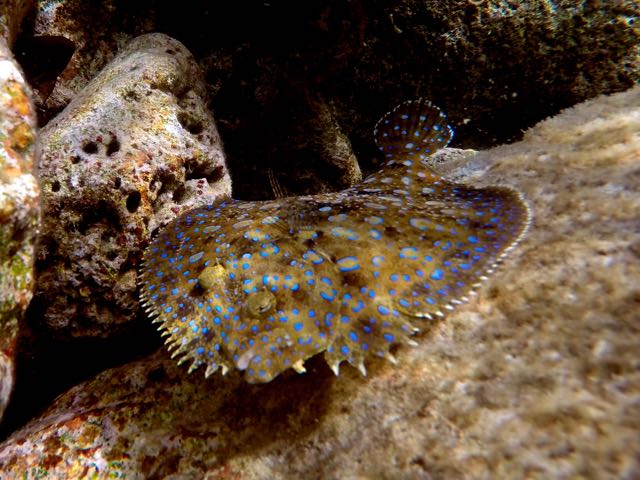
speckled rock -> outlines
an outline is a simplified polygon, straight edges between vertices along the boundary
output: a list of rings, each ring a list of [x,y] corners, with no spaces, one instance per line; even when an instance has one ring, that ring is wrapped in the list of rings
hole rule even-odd
[[[33,16],[33,24],[32,35],[25,36],[20,46],[26,70],[34,89],[36,105],[45,119],[62,110],[125,45],[134,37],[153,30],[153,15],[149,14],[136,15],[134,11],[124,16],[112,0],[94,3],[90,3],[79,0],[39,0]]]
[[[182,44],[162,34],[151,34],[135,38],[74,100],[66,109],[42,130],[39,142],[39,175],[43,190],[43,224],[37,264],[38,277],[34,310],[41,314],[44,324],[63,336],[98,336],[111,334],[121,325],[133,319],[138,309],[136,290],[136,271],[142,250],[153,231],[185,209],[211,202],[230,193],[230,180],[224,161],[220,139],[210,113],[205,107],[205,93],[200,72],[189,53]]]
[[[382,360],[370,364],[367,379],[348,367],[336,379],[320,358],[308,361],[306,375],[287,374],[266,385],[247,385],[234,373],[204,379],[200,372],[189,375],[161,352],[150,358],[108,371],[62,395],[42,416],[14,434],[0,446],[0,470],[9,475],[28,471],[40,478],[94,474],[99,478],[126,474],[127,478],[232,478],[236,479],[333,478],[478,478],[566,478],[633,479],[640,475],[640,398],[638,302],[640,295],[640,234],[637,229],[640,206],[640,86],[632,90],[582,104],[540,124],[526,133],[522,142],[479,153],[454,174],[483,184],[506,183],[522,188],[536,213],[529,237],[471,303],[460,308],[421,337],[417,348],[400,347],[396,367]]]
[[[35,113],[31,103],[30,92],[21,72],[4,42],[0,38],[0,136],[3,140],[0,144],[0,419],[4,411],[13,385],[15,351],[19,324],[32,297],[34,248],[36,236],[39,208],[39,190],[33,171],[35,133]]]
[[[0,35],[10,47],[13,45],[23,20],[28,11],[35,6],[36,0],[0,0]]]

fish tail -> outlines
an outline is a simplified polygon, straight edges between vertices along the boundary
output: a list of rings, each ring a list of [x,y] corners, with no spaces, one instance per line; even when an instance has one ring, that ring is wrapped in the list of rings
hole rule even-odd
[[[379,149],[385,153],[387,161],[392,163],[416,160],[422,160],[448,145],[453,136],[453,130],[447,123],[446,115],[428,99],[420,98],[415,100],[405,101],[384,115],[377,123],[374,130],[375,141]]]

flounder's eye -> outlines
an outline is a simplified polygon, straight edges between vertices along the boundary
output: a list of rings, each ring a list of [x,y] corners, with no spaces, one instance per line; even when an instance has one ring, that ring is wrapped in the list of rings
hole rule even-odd
[[[261,291],[249,295],[245,303],[245,308],[248,314],[252,316],[262,316],[269,313],[274,309],[276,302],[275,296],[270,291]]]

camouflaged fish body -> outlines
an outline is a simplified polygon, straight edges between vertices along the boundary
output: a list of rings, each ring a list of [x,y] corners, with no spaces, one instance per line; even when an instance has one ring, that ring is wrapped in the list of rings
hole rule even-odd
[[[384,167],[356,187],[335,193],[260,202],[227,201],[193,210],[174,220],[158,235],[146,251],[141,276],[143,302],[158,321],[176,355],[191,363],[191,370],[204,365],[208,376],[219,368],[224,372],[233,367],[244,371],[248,382],[267,382],[289,367],[303,373],[305,359],[322,352],[335,373],[345,360],[365,373],[364,360],[371,355],[393,359],[388,350],[395,343],[410,342],[413,334],[466,299],[524,233],[529,221],[529,210],[518,191],[503,187],[478,188],[449,182],[432,172],[423,159],[447,144],[453,135],[441,112],[427,100],[402,103],[376,125],[376,141],[387,157]]]

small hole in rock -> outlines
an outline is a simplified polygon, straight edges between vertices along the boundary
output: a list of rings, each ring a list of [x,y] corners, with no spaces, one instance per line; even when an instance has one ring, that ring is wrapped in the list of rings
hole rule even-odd
[[[176,51],[172,49],[168,48],[170,49],[166,49],[165,52],[172,55],[176,54]]]
[[[114,181],[114,185],[116,189],[119,189],[121,187],[122,183],[122,181],[120,177],[116,177]]]
[[[184,128],[193,135],[197,135],[203,131],[204,127],[201,121],[188,114],[182,111],[178,116],[178,120],[183,127]]]
[[[98,149],[98,146],[96,142],[90,141],[84,144],[82,148],[84,152],[89,154],[93,154],[97,153]]]
[[[108,142],[106,153],[108,156],[112,155],[120,150],[120,143],[117,138],[113,136],[109,143]]]
[[[51,190],[52,192],[56,192],[60,191],[61,187],[61,185],[59,181],[54,181],[51,185]]]
[[[134,213],[138,208],[140,204],[141,199],[141,195],[138,191],[134,191],[129,194],[126,201],[126,206],[127,210],[131,213]]]
[[[70,160],[72,164],[77,164],[81,161],[81,157],[78,155],[75,155],[71,156]]]
[[[106,253],[106,258],[111,261],[115,260],[116,259],[118,255],[117,251],[110,251]]]
[[[186,194],[186,188],[182,185],[180,185],[174,190],[173,195],[173,199],[176,203],[180,203],[184,198]]]
[[[132,90],[130,90],[124,94],[124,98],[127,100],[132,101],[136,101],[136,102],[140,100],[140,95],[136,92]]]

